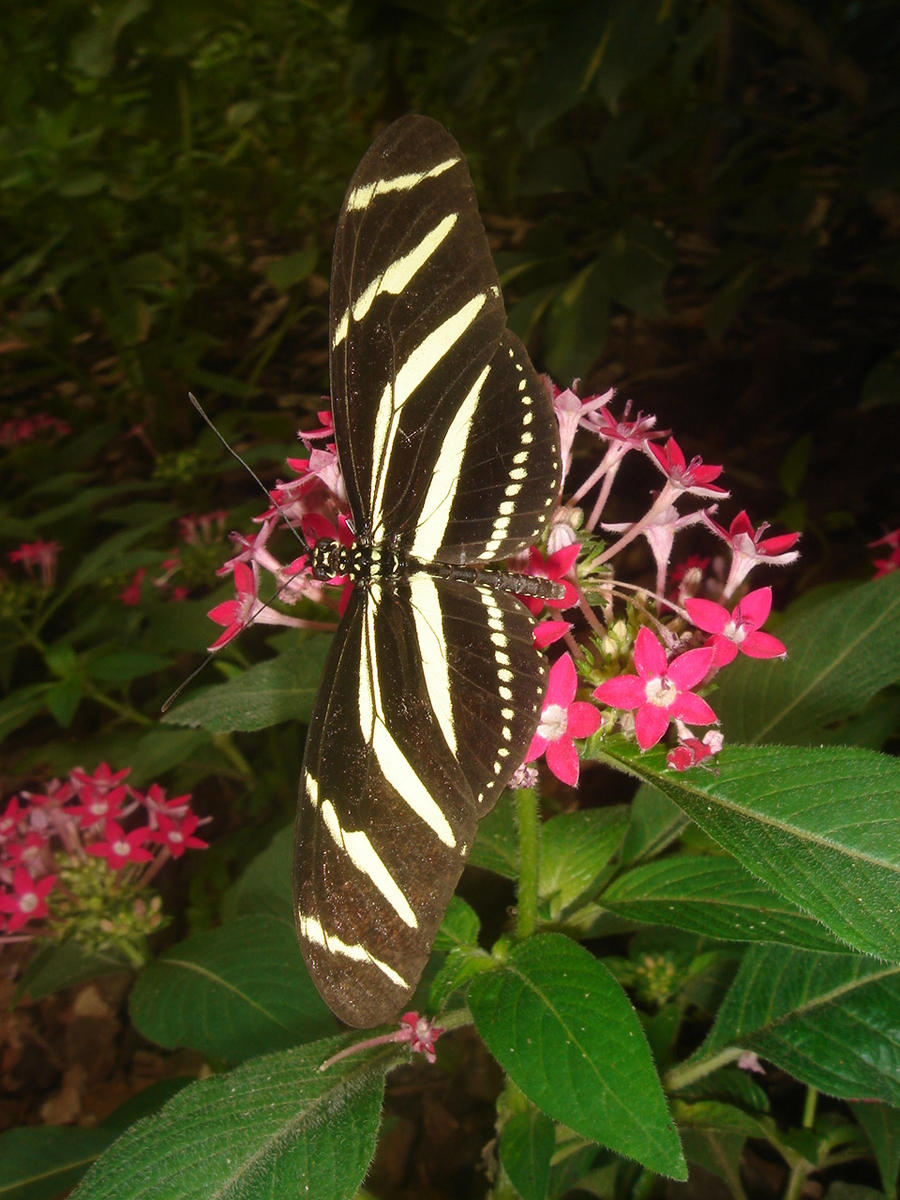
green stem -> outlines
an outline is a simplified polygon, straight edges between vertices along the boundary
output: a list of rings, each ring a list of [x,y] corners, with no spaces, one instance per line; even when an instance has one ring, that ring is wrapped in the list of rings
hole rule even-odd
[[[519,852],[518,897],[515,935],[520,940],[534,934],[537,928],[538,881],[539,865],[539,804],[536,789],[522,788],[515,791]]]

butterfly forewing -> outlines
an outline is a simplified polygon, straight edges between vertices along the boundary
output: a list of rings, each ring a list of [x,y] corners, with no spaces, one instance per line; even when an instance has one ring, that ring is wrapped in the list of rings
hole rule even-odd
[[[457,405],[475,384],[493,354],[505,324],[505,313],[468,171],[456,142],[436,122],[414,116],[393,124],[369,149],[350,182],[336,233],[331,290],[331,381],[336,440],[357,532],[367,531],[375,538],[413,529],[416,515],[410,499],[420,499],[430,479],[438,447],[450,425]]]
[[[466,165],[454,140],[433,120],[409,116],[391,126],[369,149],[351,181],[336,232],[331,301],[331,365],[335,439],[362,558],[388,544],[400,569],[361,569],[333,645],[308,733],[298,812],[294,886],[298,931],[310,973],[333,1012],[352,1025],[365,1026],[389,1019],[406,1001],[418,980],[472,844],[478,819],[487,812],[523,758],[537,724],[546,678],[545,661],[533,645],[533,620],[521,602],[483,574],[459,569],[511,555],[541,535],[559,487],[559,438],[550,401],[520,342],[507,329],[497,280]]]

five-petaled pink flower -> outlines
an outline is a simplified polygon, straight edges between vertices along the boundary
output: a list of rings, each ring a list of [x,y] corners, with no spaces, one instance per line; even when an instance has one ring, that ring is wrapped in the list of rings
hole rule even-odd
[[[675,494],[685,492],[697,496],[716,498],[729,495],[726,490],[712,483],[723,471],[722,465],[706,465],[699,456],[695,456],[688,464],[683,452],[674,437],[670,437],[664,445],[656,445],[649,441],[645,441],[645,449],[667,478],[668,484]]]
[[[581,546],[578,542],[566,545],[546,557],[534,547],[529,548],[525,573],[560,583],[565,592],[561,598],[543,598],[524,596],[519,597],[535,616],[545,608],[562,609],[571,607],[577,602],[578,592],[574,585],[563,577],[569,573],[577,559]]]
[[[159,828],[150,832],[149,840],[162,843],[167,847],[173,858],[180,858],[187,848],[208,848],[208,843],[192,835],[200,822],[200,818],[192,814],[179,823],[160,813],[157,818]]]
[[[127,834],[118,823],[112,820],[107,820],[104,829],[105,841],[99,841],[86,847],[87,853],[97,857],[104,857],[112,869],[117,870],[131,862],[143,862],[152,861],[153,854],[141,847],[150,838],[151,830],[147,827],[141,827]]]
[[[647,627],[642,627],[637,634],[634,655],[636,675],[621,675],[606,681],[593,691],[593,695],[603,703],[622,710],[635,709],[635,737],[642,750],[649,749],[661,739],[672,720],[678,719],[692,725],[717,723],[717,716],[707,702],[690,690],[702,681],[712,665],[715,652],[711,646],[688,651],[667,663],[665,649]]]
[[[786,646],[771,634],[758,631],[769,615],[772,602],[772,590],[768,586],[749,593],[737,604],[730,614],[726,608],[708,600],[695,598],[685,600],[685,606],[693,623],[700,629],[712,635],[706,643],[715,650],[714,667],[720,668],[733,661],[739,651],[749,657],[761,659],[786,656]]]
[[[598,710],[590,703],[576,700],[577,674],[571,656],[567,653],[558,659],[551,668],[540,721],[524,760],[529,762],[544,754],[549,768],[561,781],[571,786],[578,784],[579,762],[573,739],[590,736],[599,728],[602,718]]]
[[[36,882],[23,866],[17,866],[13,875],[13,894],[0,894],[0,912],[11,914],[6,928],[9,933],[14,932],[31,920],[40,918],[46,915],[48,911],[46,896],[52,889],[56,879],[56,875],[48,875]]]
[[[207,648],[211,651],[219,649],[235,638],[252,620],[254,612],[258,605],[254,572],[245,562],[235,562],[233,571],[237,599],[226,601],[214,607],[208,614],[209,618],[218,624],[225,626],[224,632]]]
[[[746,511],[742,510],[732,521],[727,531],[706,513],[702,516],[707,526],[731,547],[732,561],[723,594],[726,598],[732,595],[757,563],[764,562],[769,565],[787,565],[799,558],[799,551],[793,549],[800,536],[797,532],[767,538],[763,536],[770,525],[764,521],[755,532]]]

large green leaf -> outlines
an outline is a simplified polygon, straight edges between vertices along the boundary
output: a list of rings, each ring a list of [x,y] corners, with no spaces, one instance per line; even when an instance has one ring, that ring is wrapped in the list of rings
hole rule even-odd
[[[381,1113],[384,1068],[392,1061],[387,1055],[323,1072],[317,1069],[339,1044],[332,1040],[252,1060],[234,1071],[198,1082],[184,1089],[157,1114],[131,1127],[96,1163],[73,1194],[72,1200],[209,1200],[213,1195],[234,1200],[293,1200],[302,1195],[321,1200],[348,1200],[355,1195],[373,1154]]]
[[[479,823],[476,838],[468,860],[469,865],[476,866],[489,870],[508,878],[515,879],[518,873],[518,837],[516,827],[515,803],[511,792],[506,791],[501,796],[497,804]]]
[[[223,906],[223,916],[228,919],[249,914],[267,913],[288,922],[292,921],[291,900],[291,875],[293,859],[294,828],[292,824],[275,834],[268,846],[251,861],[237,882],[225,895]]]
[[[130,1005],[133,1022],[145,1036],[165,1047],[187,1046],[227,1062],[237,1062],[254,1055],[289,1046],[334,1029],[334,1019],[320,999],[302,963],[293,926],[287,921],[259,912],[196,935],[174,947],[141,973],[131,993]]]
[[[897,919],[897,898],[900,893],[900,762],[869,751],[836,746],[821,750],[789,747],[729,747],[722,753],[717,774],[697,771],[680,774],[662,770],[663,751],[642,756],[632,744],[602,742],[602,756],[655,785],[749,870],[776,892],[826,925],[840,940],[865,953],[900,962],[900,923]]]
[[[848,588],[823,588],[797,603],[774,628],[788,649],[789,659],[783,664],[745,660],[718,676],[714,705],[730,740],[747,743],[833,744],[843,741],[844,723],[857,716],[876,693],[900,678],[900,638],[896,635],[900,615],[900,572]]]
[[[468,1000],[477,1028],[492,1054],[529,1099],[544,1112],[581,1134],[660,1173],[681,1179],[686,1177],[683,1157],[643,1031],[627,996],[606,968],[580,945],[559,934],[542,934],[518,944],[494,971],[477,976],[469,986]]]
[[[843,1099],[878,1099],[900,1106],[900,1041],[897,1036],[897,1018],[900,1011],[900,969],[861,955],[825,955],[773,946],[751,946],[720,1009],[709,1037],[692,1061],[712,1058],[726,1046],[737,1045],[754,1050],[803,1082]]]
[[[618,915],[645,923],[669,925],[715,938],[731,940],[773,942],[824,951],[838,952],[846,949],[823,926],[762,884],[732,859],[680,854],[636,867],[616,879],[600,896],[600,903]]]
[[[214,733],[256,731],[284,721],[297,720],[308,723],[321,678],[330,638],[313,633],[294,649],[250,668],[231,680],[211,687],[168,712],[163,719],[166,723],[202,727]]]
[[[172,1078],[147,1087],[124,1103],[98,1127],[29,1126],[11,1129],[0,1135],[0,1196],[10,1200],[53,1200],[75,1185],[88,1168],[128,1125],[158,1109],[188,1082],[185,1078]]]
[[[555,1129],[552,1121],[538,1109],[530,1106],[526,1112],[514,1113],[503,1127],[500,1136],[499,1151],[501,1163],[521,1200],[545,1200],[550,1182],[551,1161],[555,1147]]]
[[[554,918],[597,886],[610,858],[622,841],[629,823],[629,809],[624,805],[559,814],[541,826],[539,895],[551,901],[551,913]]]

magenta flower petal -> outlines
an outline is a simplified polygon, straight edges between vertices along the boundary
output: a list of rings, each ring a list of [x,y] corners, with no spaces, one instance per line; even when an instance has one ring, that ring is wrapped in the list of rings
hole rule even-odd
[[[737,655],[738,651],[737,645],[725,636],[721,636],[715,635],[710,642],[714,650],[714,666],[719,669],[731,663]]]
[[[532,740],[524,758],[524,762],[530,762],[539,757],[544,753],[548,743],[546,738],[536,732],[533,736]]]
[[[720,605],[708,600],[694,598],[685,600],[685,607],[693,624],[703,631],[716,634],[721,633],[730,619],[730,615],[727,609]]]
[[[570,786],[574,786],[578,783],[579,769],[579,760],[571,737],[564,737],[548,745],[546,753],[546,761],[549,768],[558,779]]]
[[[655,705],[643,704],[637,711],[635,715],[635,736],[641,749],[647,750],[657,743],[664,735],[670,722],[669,712]]]
[[[570,654],[566,653],[559,658],[550,669],[546,696],[544,702],[544,709],[555,704],[566,709],[573,701],[577,686],[577,675],[574,664]]]
[[[661,644],[645,625],[638,632],[635,643],[634,662],[638,675],[645,681],[663,676],[666,672],[666,654]]]
[[[668,711],[671,717],[680,719],[688,724],[712,724],[717,723],[718,719],[714,711],[704,699],[689,692],[685,692],[678,695]]]
[[[768,618],[772,604],[772,589],[768,587],[763,587],[749,593],[741,600],[735,611],[735,617],[739,614],[742,621],[754,629],[760,628]]]
[[[780,640],[767,633],[760,631],[748,633],[741,644],[740,649],[748,657],[761,659],[775,657],[786,656],[786,648]]]
[[[643,704],[646,699],[646,686],[642,679],[634,675],[621,675],[606,681],[593,690],[593,696],[603,703],[616,708],[628,710]]]
[[[584,701],[575,701],[568,708],[567,731],[573,738],[580,738],[592,735],[599,728],[601,721],[601,714],[594,705]]]
[[[668,678],[681,690],[686,690],[691,688],[701,681],[708,672],[713,662],[715,651],[713,647],[705,647],[688,651],[680,655],[669,664],[667,672]]]

